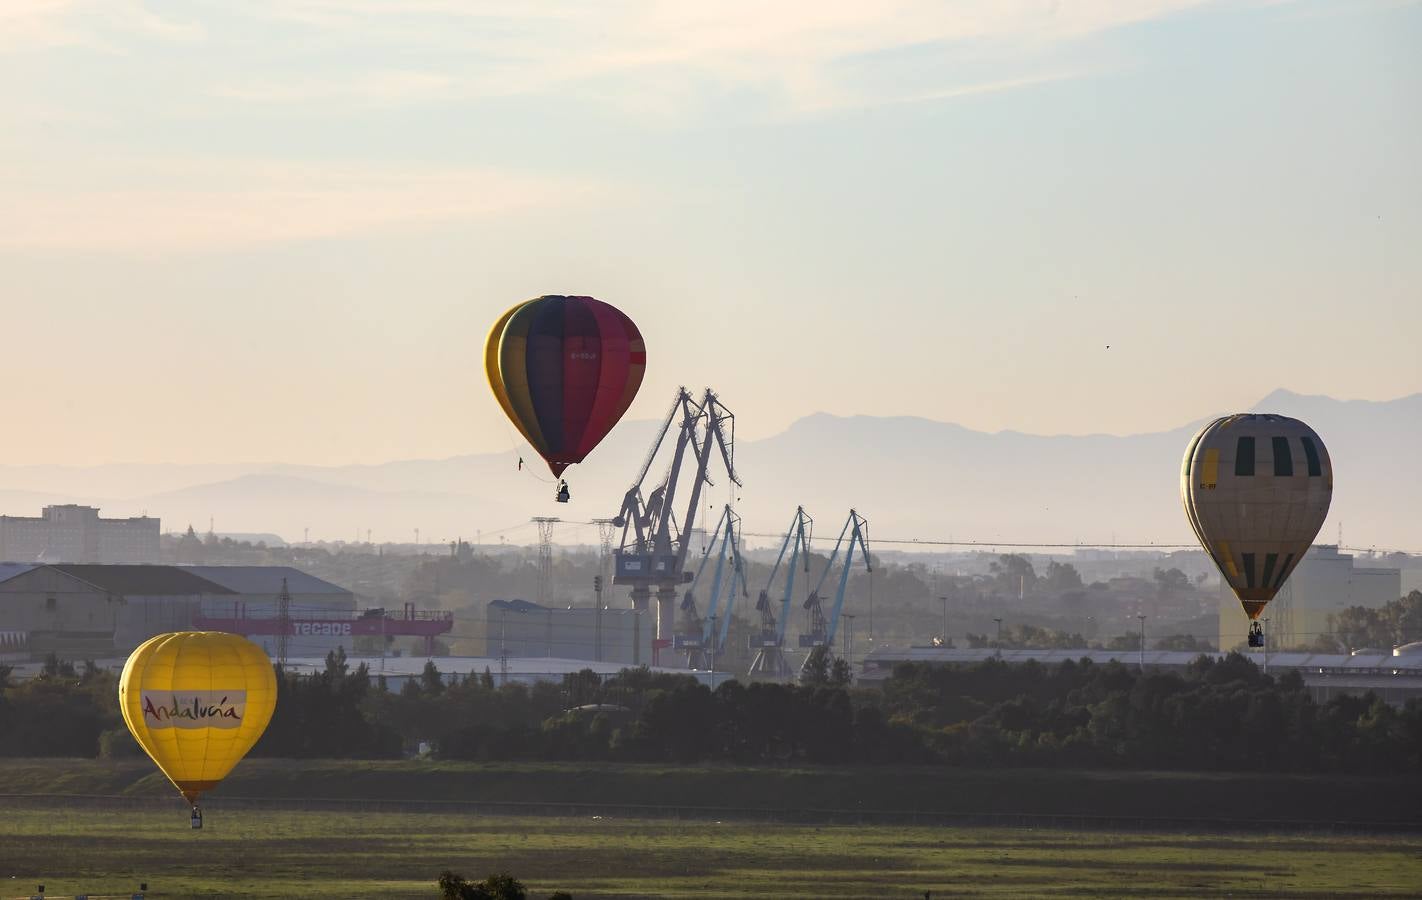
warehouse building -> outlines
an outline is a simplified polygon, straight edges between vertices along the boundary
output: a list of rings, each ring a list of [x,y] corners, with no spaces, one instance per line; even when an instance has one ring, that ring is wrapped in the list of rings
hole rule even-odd
[[[638,611],[630,609],[604,609],[600,612],[596,607],[550,607],[519,599],[497,599],[487,604],[485,634],[485,656],[538,657],[607,662],[635,666],[651,663],[654,623]]]
[[[356,606],[352,592],[289,567],[61,564],[0,564],[0,633],[7,635],[1,644],[10,652],[38,658],[52,652],[66,659],[95,659],[126,655],[140,643],[155,634],[191,628],[195,616],[231,614],[235,609],[253,617],[273,617],[284,580],[291,594],[293,614],[312,611],[349,616]],[[289,652],[306,655],[324,654],[342,642],[330,636],[295,637],[291,641]]]

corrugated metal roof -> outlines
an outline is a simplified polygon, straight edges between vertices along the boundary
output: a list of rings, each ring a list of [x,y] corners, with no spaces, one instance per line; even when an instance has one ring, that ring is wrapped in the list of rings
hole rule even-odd
[[[162,565],[47,564],[48,568],[65,573],[95,586],[109,593],[136,596],[192,596],[202,594],[231,594],[236,592],[179,567]]]
[[[10,563],[0,563],[0,582],[5,581],[36,568],[34,563]]]
[[[327,594],[352,595],[349,590],[289,566],[186,566],[176,567],[224,587],[233,592],[246,595],[270,595],[274,597],[280,593],[283,579],[287,580],[288,591],[292,594]]]
[[[491,600],[487,605],[492,608],[506,610],[523,612],[536,611],[544,611],[549,608],[533,602],[518,598],[502,599]]]

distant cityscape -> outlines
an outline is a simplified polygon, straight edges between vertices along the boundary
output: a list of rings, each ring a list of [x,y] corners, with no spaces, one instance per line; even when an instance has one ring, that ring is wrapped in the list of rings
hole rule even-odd
[[[542,568],[537,545],[289,544],[275,534],[162,533],[159,517],[107,519],[94,507],[55,504],[33,517],[0,515],[0,661],[31,666],[48,655],[117,663],[148,636],[193,627],[240,631],[290,666],[316,668],[329,651],[370,659],[397,681],[418,674],[402,661],[440,657],[449,671],[495,669],[508,678],[558,678],[584,664],[604,673],[657,660],[653,618],[633,610],[624,593],[609,590],[599,610],[593,583],[608,567],[597,546],[549,547],[553,565]],[[1139,650],[1138,629],[1149,647],[1170,647],[1176,654],[1233,649],[1243,629],[1243,613],[1202,552],[1080,548],[1048,554],[882,550],[871,545],[878,572],[851,577],[845,610],[855,616],[835,651],[852,653],[867,673],[918,647],[1063,650],[1074,647],[1126,655]],[[1306,650],[1392,654],[1393,646],[1346,647],[1334,638],[1340,614],[1350,608],[1380,609],[1422,586],[1422,557],[1347,553],[1332,545],[1315,545],[1270,608],[1269,632],[1275,652]],[[752,596],[732,606],[731,638],[710,663],[729,675],[748,668],[754,642]],[[665,648],[657,661],[662,668],[686,670],[694,660],[704,669],[708,658]],[[746,554],[751,582],[767,578],[774,552],[759,549]],[[817,573],[827,562],[821,555],[810,566]]]

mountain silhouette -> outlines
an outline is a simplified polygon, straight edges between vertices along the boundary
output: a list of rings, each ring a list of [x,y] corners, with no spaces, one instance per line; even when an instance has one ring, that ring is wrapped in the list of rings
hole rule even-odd
[[[818,412],[765,439],[740,442],[735,459],[745,485],[733,494],[715,462],[715,485],[704,492],[703,521],[733,496],[749,532],[777,533],[801,503],[817,520],[817,535],[834,536],[851,506],[870,519],[871,539],[1082,543],[1194,543],[1179,503],[1179,464],[1189,438],[1203,422],[1186,423],[1170,431],[1133,435],[1034,435],[1011,431],[989,433],[918,417],[836,416]],[[307,527],[313,537],[349,540],[371,528],[375,541],[411,541],[416,527],[429,542],[484,534],[522,544],[534,540],[528,517],[545,514],[578,521],[613,516],[645,455],[658,422],[623,422],[587,462],[569,471],[573,503],[553,503],[553,478],[527,449],[520,472],[515,451],[332,468],[278,463],[171,466],[0,467],[0,499],[9,515],[35,515],[43,502],[79,502],[102,506],[105,515],[156,514],[170,531],[215,520],[219,530],[275,532],[296,541]],[[1335,501],[1320,540],[1334,541],[1341,520],[1346,545],[1422,550],[1422,483],[1415,450],[1422,445],[1422,393],[1387,401],[1343,400],[1276,390],[1248,410],[1293,415],[1313,425],[1330,449],[1336,475]],[[561,543],[593,543],[597,530],[568,524],[554,532]]]

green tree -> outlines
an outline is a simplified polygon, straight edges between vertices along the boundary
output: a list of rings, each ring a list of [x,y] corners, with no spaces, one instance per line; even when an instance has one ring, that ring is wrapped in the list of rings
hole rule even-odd
[[[419,685],[421,692],[429,696],[437,696],[445,690],[445,683],[442,675],[431,659],[427,661],[420,675]]]
[[[51,652],[46,656],[41,669],[41,675],[46,678],[71,678],[76,677],[77,673],[72,663],[60,659],[55,652]]]
[[[808,655],[801,670],[799,679],[801,684],[811,686],[819,686],[828,685],[830,678],[830,654],[827,647],[820,645],[813,648]]]
[[[1029,593],[1035,590],[1037,579],[1033,566],[1026,556],[1015,554],[1005,554],[1000,556],[998,561],[989,564],[989,570],[999,588],[1010,595],[1021,593]]]
[[[563,678],[563,689],[567,698],[567,705],[573,707],[599,702],[601,694],[601,678],[592,669],[583,669],[578,672],[565,674]]]
[[[440,874],[437,883],[441,893],[441,900],[526,900],[527,893],[523,884],[507,873],[491,874],[481,882],[469,882],[457,873],[447,870]]]
[[[1115,651],[1122,651],[1139,650],[1141,647],[1141,635],[1136,632],[1129,632],[1110,638],[1105,645],[1105,649]]]
[[[1311,641],[1298,648],[1302,651],[1321,654],[1338,654],[1347,653],[1346,649],[1333,634],[1316,634]]]
[[[1083,589],[1083,583],[1079,573],[1071,563],[1059,563],[1055,561],[1050,561],[1045,574],[1045,583],[1048,590],[1057,593],[1063,593]]]
[[[1334,634],[1348,650],[1356,650],[1366,648],[1389,649],[1393,646],[1392,628],[1385,609],[1375,609],[1358,606],[1352,606],[1335,615],[1333,628]]]
[[[1159,594],[1165,596],[1186,592],[1192,590],[1193,586],[1189,578],[1184,572],[1177,568],[1163,569],[1156,567],[1153,574]]]
[[[349,670],[346,654],[343,646],[339,646],[327,654],[325,665],[325,671],[328,676],[334,679],[341,679],[347,677]]]
[[[1392,625],[1395,642],[1399,645],[1422,640],[1422,591],[1414,590],[1407,595],[1388,605],[1388,616]]]
[[[1210,652],[1215,649],[1211,643],[1189,634],[1177,634],[1164,637],[1155,642],[1155,649],[1173,651]],[[1139,637],[1135,645],[1139,646]]]

